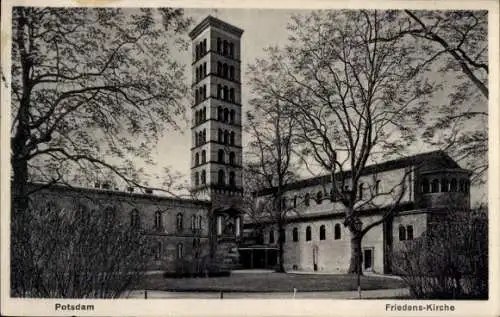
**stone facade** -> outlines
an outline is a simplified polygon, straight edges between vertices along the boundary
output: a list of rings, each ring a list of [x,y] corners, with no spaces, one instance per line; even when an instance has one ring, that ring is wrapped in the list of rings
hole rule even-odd
[[[363,270],[389,274],[391,270],[391,252],[397,250],[405,241],[415,239],[422,235],[428,226],[430,219],[443,212],[470,208],[469,171],[462,169],[445,152],[437,151],[374,165],[368,166],[360,180],[360,186],[356,189],[358,197],[357,207],[363,227],[381,219],[388,208],[393,208],[401,192],[402,183],[406,188],[395,213],[384,221],[367,232],[362,241],[363,263]],[[284,199],[287,207],[294,210],[289,214],[285,228],[284,265],[287,270],[319,271],[339,273],[346,272],[349,266],[351,233],[343,224],[344,206],[340,202],[330,199],[331,189],[331,174],[288,184]],[[263,239],[265,244],[273,248],[278,249],[278,233],[275,225],[264,220],[260,224],[264,224]],[[271,188],[257,193],[256,204],[263,206],[268,201]],[[251,229],[259,225],[247,219],[246,227]],[[298,237],[298,241],[294,241],[294,231]],[[308,229],[312,233],[308,240]],[[433,187],[427,185],[434,182]]]
[[[125,224],[130,226],[131,230],[139,230],[150,238],[150,247],[156,256],[154,261],[149,268],[155,270],[174,271],[177,260],[192,261],[196,258],[201,258],[209,254],[210,212],[211,205],[209,201],[171,198],[151,194],[133,193],[122,191],[98,188],[94,189],[73,187],[52,186],[35,192],[32,197],[35,206],[42,208],[49,206],[58,210],[65,210],[70,212],[80,205],[86,206],[90,212],[105,212],[107,208],[112,208],[119,212],[118,218]],[[32,184],[33,188],[38,185]]]

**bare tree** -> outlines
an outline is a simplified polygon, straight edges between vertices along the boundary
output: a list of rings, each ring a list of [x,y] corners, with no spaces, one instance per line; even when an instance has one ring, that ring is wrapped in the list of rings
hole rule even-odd
[[[283,250],[285,226],[288,217],[294,210],[294,206],[285,203],[284,196],[286,190],[285,186],[296,179],[293,170],[293,156],[294,128],[296,123],[292,117],[287,116],[284,110],[284,106],[280,100],[257,84],[254,84],[252,92],[257,96],[249,102],[254,106],[253,111],[247,113],[248,124],[245,131],[250,135],[251,140],[248,145],[247,155],[248,163],[246,176],[250,178],[253,184],[252,188],[258,192],[263,189],[271,189],[268,195],[263,196],[267,199],[263,203],[256,214],[258,217],[265,215],[272,224],[277,226],[279,234],[278,242],[279,248],[279,272],[285,272],[284,265]],[[259,81],[251,74],[273,72],[274,65],[268,63],[264,60],[258,60],[255,65],[250,66],[251,82]],[[267,75],[274,78],[274,89],[281,89],[276,86],[278,77],[274,75]]]
[[[108,171],[132,185],[143,188],[141,170],[134,165],[134,158],[140,158],[145,162],[151,161],[150,152],[166,127],[176,127],[176,122],[184,112],[182,101],[187,91],[183,78],[183,67],[172,58],[171,47],[182,44],[180,37],[190,24],[180,9],[147,9],[129,10],[117,8],[78,8],[14,7],[12,14],[12,75],[10,84],[12,92],[11,161],[12,169],[12,241],[12,281],[20,279],[33,268],[22,267],[21,245],[30,243],[31,217],[28,206],[31,189],[27,189],[29,181],[36,180],[46,183],[35,190],[57,183],[70,184],[83,180],[92,182]]]
[[[182,100],[187,88],[183,83],[182,67],[171,57],[171,48],[190,23],[182,15],[182,10],[172,9],[143,9],[135,11],[105,8],[49,8],[17,7],[13,9],[12,83],[12,149],[13,187],[14,196],[20,199],[26,194],[26,184],[31,176],[47,182],[71,182],[73,177],[83,175],[90,178],[109,169],[128,181],[137,183],[137,169],[133,168],[132,157],[140,157],[146,161],[150,159],[150,150],[166,126],[176,127],[176,121],[183,112]]]
[[[474,171],[473,182],[484,182],[488,167],[487,156],[488,132],[487,128],[488,114],[487,110],[488,90],[488,12],[483,10],[465,11],[435,11],[423,10],[419,11],[406,10],[394,12],[393,26],[391,31],[376,40],[392,42],[396,40],[416,48],[412,52],[419,61],[419,71],[425,72],[432,68],[435,73],[451,79],[447,80],[443,88],[448,92],[448,102],[440,106],[436,117],[429,121],[428,128],[424,135],[431,144],[453,153],[455,158],[460,162],[464,162],[468,168]],[[444,79],[438,78],[434,85],[443,86],[440,82]]]
[[[13,236],[12,244],[25,255],[22,259],[23,275],[15,275],[12,284],[12,296],[52,298],[116,298],[137,285],[150,262],[154,251],[150,249],[149,236],[145,235],[138,228],[133,228],[123,217],[124,213],[119,205],[103,204],[97,200],[83,197],[75,198],[61,195],[56,199],[59,202],[35,199],[30,204],[31,221],[29,226],[31,233],[28,240],[19,245],[17,236]],[[16,216],[15,221],[20,220]]]
[[[255,85],[283,103],[287,112],[300,127],[301,133],[299,138],[303,160],[307,162],[314,161],[325,171],[339,172],[339,176],[332,176],[336,194],[345,208],[345,224],[351,232],[351,259],[349,273],[361,273],[361,240],[365,232],[379,223],[367,224],[364,230],[360,224],[360,212],[370,203],[360,198],[357,190],[362,176],[368,163],[382,157],[401,155],[407,146],[415,140],[415,131],[423,125],[423,120],[432,90],[425,80],[417,76],[417,62],[407,53],[407,47],[396,42],[373,41],[390,28],[391,13],[374,11],[330,11],[326,12],[315,12],[308,16],[295,16],[288,28],[291,32],[290,43],[281,53],[277,50],[270,51],[269,57],[274,68],[279,69],[281,90],[273,89],[271,76],[265,73],[255,74]],[[402,199],[406,190],[405,182],[407,171],[398,186],[388,192],[393,196],[395,205]]]

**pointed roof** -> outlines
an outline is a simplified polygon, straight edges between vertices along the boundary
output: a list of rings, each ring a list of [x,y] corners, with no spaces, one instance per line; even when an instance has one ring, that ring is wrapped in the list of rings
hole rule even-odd
[[[233,34],[239,37],[243,34],[243,30],[239,28],[221,20],[210,15],[209,15],[204,19],[196,26],[194,28],[189,34],[191,40],[197,37],[202,31],[211,26],[225,31]]]

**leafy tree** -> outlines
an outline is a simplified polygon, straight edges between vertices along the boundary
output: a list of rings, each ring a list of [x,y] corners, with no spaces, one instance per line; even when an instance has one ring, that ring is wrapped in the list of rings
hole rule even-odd
[[[332,181],[335,186],[335,194],[345,209],[345,223],[351,234],[351,259],[349,272],[361,273],[361,239],[367,231],[390,216],[397,208],[390,208],[381,220],[361,227],[359,215],[363,209],[376,204],[374,199],[361,199],[358,189],[366,165],[383,156],[399,156],[416,138],[416,130],[423,126],[429,98],[433,90],[424,79],[418,76],[418,62],[411,57],[410,48],[397,42],[377,41],[373,39],[389,31],[393,13],[374,11],[343,11],[315,12],[307,16],[295,16],[289,26],[290,34],[289,43],[282,52],[275,50],[270,51],[269,58],[274,67],[280,71],[278,81],[282,89],[273,89],[274,80],[269,71],[256,73],[252,83],[286,106],[286,112],[300,128],[298,140],[304,162],[313,161],[326,171],[332,171]],[[406,189],[407,175],[412,171],[406,171],[396,186],[383,194],[391,197],[395,207],[403,199]]]
[[[47,186],[57,183],[71,184],[83,180],[94,181],[109,171],[131,185],[145,188],[140,182],[142,171],[134,165],[134,158],[151,162],[150,152],[166,127],[174,127],[184,113],[183,98],[187,91],[183,78],[183,68],[172,56],[172,47],[183,48],[181,36],[190,24],[190,20],[183,18],[183,10],[166,8],[150,9],[19,7],[14,7],[12,14],[12,117],[11,140],[12,192],[12,282],[20,279],[34,268],[23,267],[22,245],[29,245],[31,238],[31,217],[29,208],[29,197],[33,191],[27,187],[30,180],[42,181]]]

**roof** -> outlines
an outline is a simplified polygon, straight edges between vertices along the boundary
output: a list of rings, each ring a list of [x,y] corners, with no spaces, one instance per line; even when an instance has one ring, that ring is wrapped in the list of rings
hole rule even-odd
[[[156,194],[138,193],[115,190],[109,190],[97,188],[93,188],[73,186],[58,184],[54,184],[46,187],[46,184],[40,183],[30,183],[29,186],[40,186],[40,190],[47,190],[52,191],[56,190],[75,193],[105,195],[117,197],[132,198],[136,198],[145,199],[153,201],[167,201],[174,202],[182,204],[187,204],[189,203],[197,205],[211,206],[211,202],[207,200],[202,200],[176,197],[155,195]]]
[[[399,169],[412,166],[417,166],[420,172],[443,168],[461,169],[461,167],[449,156],[442,150],[438,150],[436,151],[428,152],[400,158],[373,165],[367,165],[362,171],[361,175],[368,175],[386,171]],[[304,179],[285,185],[284,190],[300,189],[311,186],[320,185],[331,182],[331,173]],[[257,197],[273,193],[276,189],[276,186],[272,188],[266,188],[255,193]],[[335,175],[341,178],[349,178],[352,174],[351,170],[342,172],[344,173],[338,172]]]
[[[402,212],[415,211],[422,210],[417,208],[417,205],[413,202],[403,202],[398,205],[392,205],[386,206],[379,208],[371,208],[367,209],[359,210],[359,216],[362,217],[376,215],[383,215],[392,208],[396,208],[394,211],[394,216],[395,216]],[[325,212],[309,214],[310,213],[293,216],[289,216],[286,221],[289,223],[294,223],[310,221],[341,219],[345,219],[345,211],[338,211],[336,212]],[[244,223],[244,229],[252,228],[258,225],[269,224],[275,223],[274,221],[268,218],[269,219],[262,219],[257,221],[247,222]],[[428,212],[426,209],[422,212]]]
[[[212,26],[223,30],[233,34],[239,37],[243,34],[243,30],[239,28],[221,20],[210,15],[208,15],[205,19],[200,22],[189,34],[190,38],[193,39],[197,37],[200,33],[208,27]]]

